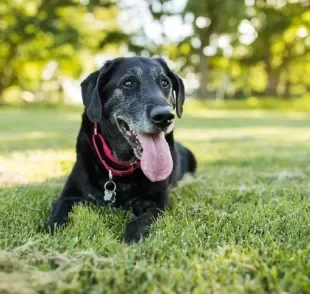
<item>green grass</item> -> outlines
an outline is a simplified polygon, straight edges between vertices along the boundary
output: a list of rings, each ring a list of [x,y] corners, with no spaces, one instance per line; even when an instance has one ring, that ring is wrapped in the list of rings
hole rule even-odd
[[[52,202],[59,193],[75,159],[74,150],[76,136],[80,122],[80,110],[33,109],[20,110],[9,108],[0,111],[0,293],[265,293],[310,293],[310,287],[310,115],[305,113],[253,111],[230,111],[188,107],[187,115],[177,122],[176,137],[193,150],[199,160],[199,168],[196,179],[186,178],[179,187],[171,190],[171,208],[152,228],[150,234],[140,243],[128,246],[123,243],[124,224],[132,217],[131,213],[120,210],[82,206],[75,207],[67,228],[50,237],[44,230]]]

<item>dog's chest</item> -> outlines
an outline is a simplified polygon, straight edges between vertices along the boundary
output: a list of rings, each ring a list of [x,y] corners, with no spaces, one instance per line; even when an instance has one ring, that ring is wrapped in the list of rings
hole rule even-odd
[[[123,183],[116,181],[115,182],[115,190],[113,192],[113,197],[107,197],[108,195],[111,190],[107,190],[105,185],[102,185],[102,188],[94,190],[93,193],[88,193],[88,199],[96,204],[96,205],[101,206],[122,206],[127,204],[125,203],[131,202],[135,197],[137,193],[136,192],[135,186],[131,183]]]
[[[117,191],[120,192],[128,192],[133,188],[133,184],[131,183],[117,183]]]

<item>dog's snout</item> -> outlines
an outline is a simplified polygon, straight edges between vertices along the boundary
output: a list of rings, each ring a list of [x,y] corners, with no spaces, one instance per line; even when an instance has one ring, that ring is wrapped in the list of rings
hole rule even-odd
[[[175,116],[172,111],[173,110],[172,107],[168,106],[157,106],[153,107],[150,113],[150,117],[152,122],[156,125],[160,127],[166,127],[170,125]]]

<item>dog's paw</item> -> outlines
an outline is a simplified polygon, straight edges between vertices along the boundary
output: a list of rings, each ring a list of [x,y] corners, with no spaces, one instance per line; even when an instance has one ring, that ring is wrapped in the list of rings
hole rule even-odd
[[[62,220],[51,217],[47,223],[47,224],[46,228],[48,232],[52,234],[53,233],[58,229],[62,228],[64,227],[66,223],[66,219],[62,219]]]
[[[125,242],[129,244],[131,243],[140,241],[144,235],[148,232],[149,228],[144,224],[140,222],[138,218],[137,218],[126,225],[125,233],[124,238]]]

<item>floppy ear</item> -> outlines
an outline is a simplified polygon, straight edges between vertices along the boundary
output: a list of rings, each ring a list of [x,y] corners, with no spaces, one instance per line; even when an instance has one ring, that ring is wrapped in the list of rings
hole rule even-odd
[[[101,101],[100,92],[102,86],[102,82],[104,78],[109,71],[111,67],[111,63],[109,60],[101,69],[91,74],[81,83],[81,87],[83,103],[87,109],[86,112],[89,119],[93,122],[99,122],[102,117],[102,105]]]
[[[163,59],[159,58],[160,59],[157,59],[161,64],[163,66],[172,82],[173,87],[173,91],[175,91],[176,101],[176,112],[178,117],[181,118],[183,110],[183,106],[185,99],[185,91],[184,84],[181,78],[176,74],[171,71],[166,63]]]
[[[185,99],[185,91],[184,84],[181,78],[177,75],[171,71],[172,76],[173,76],[172,80],[173,84],[173,88],[175,92],[176,96],[176,111],[179,118],[181,118],[183,111],[183,106]]]
[[[99,94],[98,91],[98,84],[99,70],[95,72],[94,72],[87,77],[81,84],[81,87],[83,103],[85,106],[87,110],[87,115],[92,122],[96,122],[100,120],[102,116],[102,107]]]

